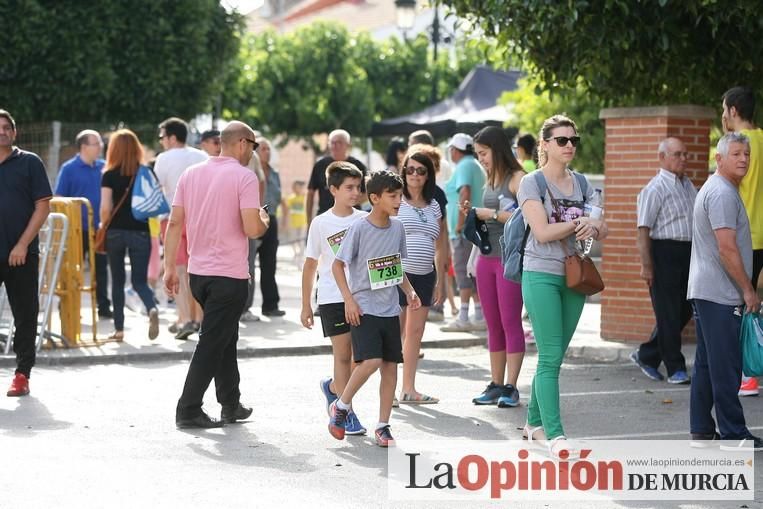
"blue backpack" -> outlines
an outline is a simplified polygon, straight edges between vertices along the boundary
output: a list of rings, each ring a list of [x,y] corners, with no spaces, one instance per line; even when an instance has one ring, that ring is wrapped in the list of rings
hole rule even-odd
[[[501,260],[504,270],[504,279],[511,281],[521,283],[525,247],[530,231],[530,226],[526,225],[521,208],[518,207],[504,226],[503,234],[499,239],[501,251]],[[539,189],[542,204],[544,203],[547,190],[547,183],[541,170],[536,170],[524,178],[534,178]],[[588,181],[583,175],[573,171],[582,193],[585,202],[588,190]]]
[[[153,217],[171,212],[169,205],[163,194],[159,183],[153,172],[148,168],[141,165],[136,175],[132,190],[131,208],[133,217],[139,221],[147,221],[149,217]]]

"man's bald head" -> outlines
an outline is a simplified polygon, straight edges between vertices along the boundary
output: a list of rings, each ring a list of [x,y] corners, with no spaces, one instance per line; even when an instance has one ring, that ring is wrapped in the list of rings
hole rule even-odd
[[[243,122],[237,121],[232,121],[221,131],[221,156],[236,158],[243,166],[248,166],[256,147],[255,138],[255,134],[252,128]]]
[[[255,140],[255,135],[254,130],[245,123],[238,121],[232,121],[221,131],[221,143],[223,150],[226,146],[230,147],[239,143],[244,138]]]

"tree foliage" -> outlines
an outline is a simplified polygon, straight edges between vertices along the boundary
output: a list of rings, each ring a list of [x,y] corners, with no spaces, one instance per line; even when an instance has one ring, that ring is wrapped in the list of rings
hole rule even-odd
[[[238,40],[236,33],[242,23],[239,15],[226,13],[217,0],[196,0],[180,4],[170,0],[146,0],[86,2],[64,2],[53,0],[28,0],[0,3],[0,16],[6,29],[0,31],[0,46],[5,50],[0,61],[0,106],[8,109],[21,121],[58,120],[80,122],[121,121],[137,123],[154,122],[172,114],[187,118],[208,110],[221,89],[224,66],[237,54]]]
[[[758,90],[763,89],[763,68],[760,64],[760,56],[763,52],[763,19],[758,1],[726,2],[714,0],[443,0],[489,36],[494,36],[506,53],[524,60],[532,74],[537,74],[548,91],[558,86],[573,88],[580,83],[595,96],[616,102],[618,106],[675,103],[691,103],[717,105],[723,92],[733,85],[746,84]]]
[[[366,135],[374,121],[409,113],[428,106],[435,73],[430,58],[428,40],[423,36],[407,42],[393,38],[382,42],[374,41],[367,32],[351,33],[339,24],[318,22],[299,29],[292,33],[280,35],[272,31],[248,36],[242,43],[237,64],[241,72],[230,75],[223,97],[224,117],[244,120],[269,133],[286,134],[293,137],[306,137],[341,127],[356,135]],[[478,49],[457,45],[453,59],[444,51],[437,62],[437,90],[440,100],[452,93],[471,68],[482,60]]]
[[[554,88],[554,93],[542,91],[544,87],[537,77],[524,77],[519,80],[518,90],[504,93],[500,102],[511,107],[513,118],[511,124],[519,128],[521,134],[530,133],[537,139],[542,125],[545,119],[556,114],[565,114],[576,122],[581,139],[573,164],[575,169],[588,173],[602,173],[604,169],[604,127],[599,115],[600,109],[609,105],[592,97],[581,83],[571,89]]]

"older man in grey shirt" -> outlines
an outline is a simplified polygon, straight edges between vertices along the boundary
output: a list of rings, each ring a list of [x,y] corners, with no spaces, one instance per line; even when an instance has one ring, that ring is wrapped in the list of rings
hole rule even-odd
[[[717,439],[734,440],[733,449],[763,450],[763,440],[752,435],[746,426],[743,410],[737,393],[741,379],[742,359],[739,338],[742,313],[759,312],[761,301],[751,283],[752,259],[752,245],[750,227],[745,208],[738,191],[739,184],[747,172],[750,159],[749,138],[739,133],[729,133],[722,137],[717,146],[717,172],[710,177],[697,195],[693,217],[693,239],[688,289],[688,298],[692,300],[697,328],[697,344],[690,403],[690,423],[693,445],[700,446]],[[714,407],[717,420],[717,431],[711,412]],[[727,442],[721,448],[732,448]]]
[[[631,359],[640,367],[646,376],[654,380],[660,380],[664,378],[657,368],[664,362],[670,384],[686,384],[690,382],[686,369],[685,359],[681,352],[681,333],[691,317],[691,306],[686,298],[691,251],[692,227],[692,214],[697,191],[685,172],[688,154],[684,145],[678,138],[670,137],[660,142],[658,150],[660,168],[657,174],[640,192],[637,202],[638,247],[641,260],[641,276],[649,287],[650,295],[656,320],[656,324],[648,341],[644,343],[631,355]]]

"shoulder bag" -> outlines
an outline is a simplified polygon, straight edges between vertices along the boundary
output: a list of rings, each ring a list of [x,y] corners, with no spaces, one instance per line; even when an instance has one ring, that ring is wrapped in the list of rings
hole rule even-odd
[[[585,295],[593,295],[602,291],[605,287],[601,277],[593,261],[585,251],[576,251],[570,254],[567,245],[567,238],[560,240],[565,254],[565,271],[567,287]],[[561,216],[557,200],[554,197],[550,189],[547,190],[554,206],[561,218]],[[585,201],[585,194],[583,194],[584,199]]]

